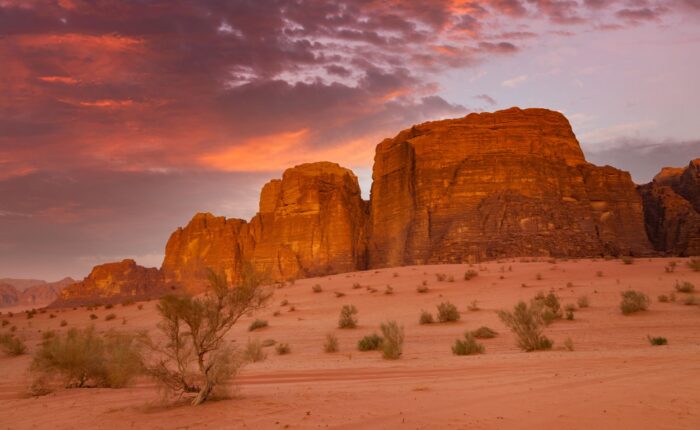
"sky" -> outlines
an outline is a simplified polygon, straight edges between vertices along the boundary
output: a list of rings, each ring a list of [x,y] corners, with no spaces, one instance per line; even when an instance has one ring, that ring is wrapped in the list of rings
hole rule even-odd
[[[368,197],[374,148],[380,141],[415,123],[513,107],[546,107],[567,115],[589,161],[629,170],[637,183],[648,182],[662,166],[682,166],[700,155],[700,0],[191,0],[0,0],[0,277],[57,279],[67,276],[83,278],[95,264],[129,258],[148,266],[160,266],[168,235],[199,212],[249,219],[257,210],[259,190],[267,180],[279,177],[285,168],[305,162],[331,160],[357,172],[364,196]]]

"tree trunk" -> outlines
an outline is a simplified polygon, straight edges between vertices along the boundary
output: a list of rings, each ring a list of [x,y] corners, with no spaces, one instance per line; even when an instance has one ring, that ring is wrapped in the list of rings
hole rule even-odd
[[[208,380],[207,380],[202,387],[199,392],[195,399],[193,400],[192,405],[196,406],[201,404],[207,400],[213,389],[214,385]]]

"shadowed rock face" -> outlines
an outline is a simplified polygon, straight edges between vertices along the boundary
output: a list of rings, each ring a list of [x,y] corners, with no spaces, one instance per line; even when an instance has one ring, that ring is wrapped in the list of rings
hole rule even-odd
[[[45,306],[56,300],[61,290],[67,286],[75,283],[75,280],[68,277],[59,281],[53,282],[48,282],[37,280],[9,279],[5,282],[0,282],[0,307],[22,305],[37,307]]]
[[[365,245],[366,203],[362,201],[357,178],[351,171],[333,163],[322,162],[301,165],[285,171],[282,179],[272,180],[263,187],[260,198],[260,211],[249,223],[238,219],[227,219],[209,214],[197,214],[185,228],[178,229],[169,239],[162,270],[167,283],[180,285],[193,292],[205,289],[207,268],[225,273],[233,283],[244,261],[248,261],[259,271],[277,280],[356,270],[366,266]]]
[[[542,109],[512,109],[494,113],[471,114],[464,118],[426,123],[401,132],[395,138],[385,140],[377,146],[373,174],[369,234],[369,266],[373,267],[446,262],[461,262],[508,256],[533,255],[578,256],[629,253],[641,254],[651,250],[644,233],[641,202],[629,174],[610,167],[597,167],[586,162],[568,121],[559,113]]]
[[[155,268],[147,268],[137,265],[134,260],[126,259],[120,262],[102,264],[94,267],[90,274],[80,282],[71,285],[63,289],[57,299],[51,306],[69,306],[96,302],[101,303],[113,303],[129,299],[138,300],[159,296],[165,292],[164,284],[159,270]]]
[[[684,256],[700,255],[700,158],[690,162],[686,168],[665,168],[657,175],[651,183],[643,185],[638,188],[644,203],[646,230],[655,250],[670,254]]]

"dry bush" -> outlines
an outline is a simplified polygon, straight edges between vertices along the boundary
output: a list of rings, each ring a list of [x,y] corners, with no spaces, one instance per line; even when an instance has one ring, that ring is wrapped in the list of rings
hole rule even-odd
[[[13,335],[5,334],[0,335],[0,348],[6,355],[13,356],[17,356],[22,355],[27,352],[27,348],[23,341]]]
[[[485,349],[483,345],[477,342],[475,337],[470,333],[466,333],[464,339],[457,339],[452,347],[453,354],[461,356],[468,355],[480,354],[484,353]]]
[[[542,334],[545,323],[542,318],[542,312],[534,305],[529,306],[521,300],[514,308],[512,312],[503,311],[499,311],[498,315],[502,322],[516,334],[518,341],[518,346],[525,351],[546,350],[552,347],[553,342]]]
[[[263,348],[264,346],[261,341],[257,339],[251,340],[249,339],[243,352],[243,357],[246,362],[255,363],[264,361],[267,357],[267,355]]]
[[[667,273],[671,273],[675,272],[676,266],[677,268],[677,263],[674,261],[670,261],[665,267],[665,272]]]
[[[574,345],[572,339],[569,337],[568,337],[564,340],[563,345],[565,350],[570,351],[574,351]]]
[[[464,273],[464,280],[467,281],[472,279],[478,276],[478,272],[472,269],[471,269]]]
[[[338,327],[342,329],[349,328],[349,329],[356,328],[358,322],[356,316],[358,312],[357,308],[353,305],[344,305],[341,309],[339,318]]]
[[[459,312],[456,306],[449,302],[441,302],[437,307],[437,317],[438,321],[442,323],[449,322],[455,322],[459,320],[460,316]]]
[[[423,325],[430,324],[434,323],[434,319],[432,314],[426,311],[421,311],[421,314],[419,318],[419,324]]]
[[[630,256],[624,256],[620,258],[624,265],[630,265],[634,263],[634,258]]]
[[[587,296],[582,296],[577,299],[577,304],[579,308],[588,308],[589,306],[589,300]]]
[[[700,258],[692,258],[685,264],[692,270],[696,272],[700,271]]]
[[[105,321],[110,321],[116,319],[116,314],[112,313],[109,314],[105,316]]]
[[[547,326],[556,320],[562,318],[562,312],[561,305],[557,296],[557,295],[551,292],[546,295],[540,291],[531,301],[531,307],[536,310],[541,314],[541,318]]]
[[[358,342],[358,350],[363,351],[369,351],[378,350],[381,348],[383,341],[382,337],[374,333],[373,334],[365,336]]]
[[[675,288],[677,292],[684,293],[690,293],[694,292],[695,288],[694,284],[691,283],[687,281],[681,282],[676,281]]]
[[[667,338],[663,337],[652,337],[648,335],[647,338],[650,343],[653,346],[657,346],[666,345],[669,343],[668,342]]]
[[[204,402],[217,390],[225,389],[227,384],[245,362],[240,353],[236,354],[227,347],[224,337],[239,320],[242,316],[263,308],[271,296],[270,289],[262,287],[263,278],[248,264],[244,264],[240,274],[240,280],[236,286],[230,288],[224,275],[209,271],[209,289],[203,296],[193,297],[189,295],[167,295],[160,299],[157,309],[161,317],[158,327],[166,340],[161,345],[146,337],[144,341],[152,353],[146,365],[146,370],[167,390],[178,395],[196,393],[192,405],[198,405]]]
[[[319,293],[322,292],[322,288],[321,285],[317,284],[312,287],[312,291],[315,293]]]
[[[380,328],[383,335],[383,340],[381,343],[381,347],[383,354],[383,358],[392,360],[399,359],[402,354],[404,338],[404,328],[398,325],[396,321],[390,321],[381,324]]]
[[[333,353],[338,351],[339,349],[339,343],[337,337],[332,333],[327,333],[325,339],[324,345],[323,348],[326,353]]]
[[[669,302],[669,297],[667,295],[663,294],[658,296],[658,301],[662,303],[666,303]]]
[[[255,319],[249,326],[248,331],[252,332],[253,331],[264,328],[268,327],[268,322],[267,320]]]
[[[277,354],[280,355],[285,355],[291,353],[291,349],[288,343],[280,343],[276,345],[275,349]]]
[[[420,293],[426,293],[430,290],[429,289],[426,285],[419,285],[416,289],[417,292]]]
[[[64,336],[50,331],[45,333],[39,349],[33,359],[31,369],[36,379],[41,381],[58,380],[67,388],[80,387],[102,387],[119,388],[127,385],[142,372],[142,352],[140,344],[135,336],[123,333],[109,332],[102,336],[92,326],[84,329],[71,328]]]
[[[387,285],[385,290],[384,293],[386,295],[393,295],[394,293],[393,287],[389,285]]]
[[[486,326],[482,326],[477,329],[469,333],[478,339],[488,339],[496,337],[498,334],[496,331]]]
[[[476,311],[480,310],[479,305],[478,307],[478,302],[477,300],[473,300],[468,306],[467,309],[470,311]]]
[[[626,315],[641,311],[647,310],[649,303],[649,299],[647,295],[643,293],[633,290],[629,290],[621,293],[622,299],[620,306],[622,313]]]

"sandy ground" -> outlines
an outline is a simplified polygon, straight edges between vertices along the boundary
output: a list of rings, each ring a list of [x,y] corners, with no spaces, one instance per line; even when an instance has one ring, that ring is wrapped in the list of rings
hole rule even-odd
[[[673,274],[663,270],[669,259],[639,259],[627,266],[618,260],[538,262],[502,261],[473,266],[480,276],[468,281],[462,280],[468,265],[419,266],[352,273],[298,281],[277,290],[269,307],[244,321],[228,335],[234,344],[244,344],[249,338],[272,339],[290,344],[292,353],[280,357],[269,347],[267,360],[247,366],[237,380],[235,395],[231,399],[211,402],[199,407],[164,405],[154,384],[146,379],[127,389],[64,389],[40,398],[27,397],[29,355],[13,358],[0,356],[0,429],[145,428],[241,428],[250,429],[305,428],[505,429],[550,428],[573,429],[700,429],[700,307],[683,305],[686,294],[678,294],[676,303],[659,303],[656,296],[672,292],[676,280],[688,280],[700,287],[700,274],[680,264]],[[556,344],[551,352],[524,353],[517,349],[513,335],[499,321],[494,312],[551,289],[567,304],[585,294],[591,307],[577,311],[575,321],[556,321],[545,332]],[[69,310],[40,314],[28,320],[23,313],[8,319],[34,351],[44,329],[61,330],[89,325],[91,310]],[[154,302],[145,302],[141,310],[135,305],[94,311],[100,318],[94,323],[99,330],[154,330],[158,320]],[[356,341],[379,328],[381,322],[394,319],[406,328],[404,355],[399,361],[383,361],[379,352],[357,352]],[[450,345],[467,330],[487,325],[501,333],[496,338],[482,341],[487,350],[482,356],[453,356]],[[441,301],[450,301],[460,307],[461,321],[449,324],[418,325],[420,310],[433,311]],[[653,299],[649,311],[624,317],[618,309],[620,292],[630,287],[645,292]],[[336,329],[339,310],[343,304],[353,304],[359,309],[359,328],[351,330]],[[331,355],[321,350],[327,332],[338,335],[341,351]],[[270,327],[249,334],[246,328],[254,318],[268,319]],[[645,336],[666,336],[668,346],[651,347]],[[436,272],[454,276],[455,282],[437,282]],[[574,340],[574,352],[560,348],[567,336]],[[426,279],[430,292],[420,295],[415,288]],[[479,311],[466,310],[473,299],[478,301]],[[114,312],[119,318],[104,322],[104,315]],[[382,294],[388,284],[395,290],[393,295]],[[322,293],[311,292],[314,284],[322,285]],[[69,321],[65,328],[58,327],[61,320]],[[291,305],[279,306],[285,298]],[[351,288],[357,282],[364,288]]]

